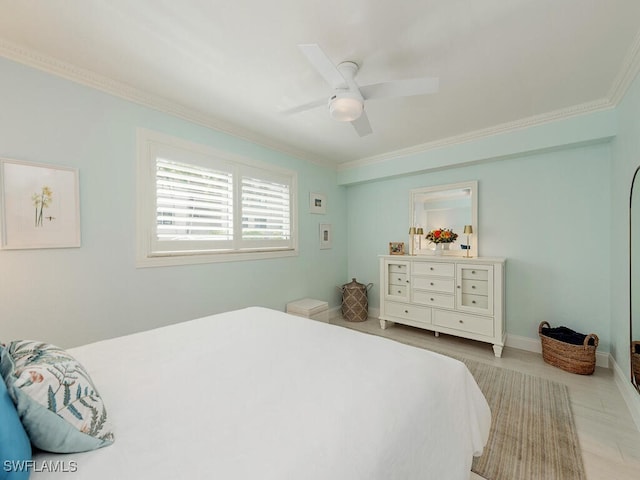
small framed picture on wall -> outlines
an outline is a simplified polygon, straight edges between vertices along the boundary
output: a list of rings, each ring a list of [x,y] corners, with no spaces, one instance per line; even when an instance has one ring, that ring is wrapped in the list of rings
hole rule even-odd
[[[331,224],[320,224],[320,249],[330,249],[332,246],[332,228]]]
[[[310,207],[310,213],[315,214],[326,214],[326,206],[327,200],[326,195],[319,193],[310,193],[310,201],[309,199]]]
[[[392,255],[404,255],[405,253],[405,247],[404,242],[389,242],[389,254]]]

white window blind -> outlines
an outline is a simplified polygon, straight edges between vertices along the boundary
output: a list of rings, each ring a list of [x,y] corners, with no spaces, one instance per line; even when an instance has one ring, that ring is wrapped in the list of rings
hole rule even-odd
[[[233,240],[233,181],[232,174],[228,172],[209,170],[195,166],[181,164],[158,158],[156,175],[157,240]]]
[[[141,129],[139,133],[138,187],[138,266],[147,266],[265,258],[298,254],[295,222],[296,176],[293,172],[260,162],[234,156],[210,148]]]
[[[256,244],[262,241],[272,244],[287,242],[291,237],[291,224],[290,185],[258,178],[242,176],[242,240],[248,243]]]

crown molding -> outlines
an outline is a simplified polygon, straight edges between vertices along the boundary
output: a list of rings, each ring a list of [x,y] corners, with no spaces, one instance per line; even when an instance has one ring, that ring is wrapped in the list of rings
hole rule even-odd
[[[42,53],[8,41],[0,37],[0,56],[25,65],[120,98],[179,118],[204,127],[221,132],[266,148],[277,151],[290,156],[326,167],[335,169],[335,163],[327,159],[312,155],[308,152],[297,149],[226,121],[207,115],[161,97],[93,72],[62,61]]]
[[[622,67],[606,97],[598,100],[521,119],[458,135],[336,165],[329,159],[313,155],[306,151],[297,149],[226,121],[207,115],[161,97],[65,62],[36,51],[0,38],[0,56],[135,103],[210,129],[224,133],[269,149],[303,160],[340,171],[381,163],[400,157],[418,154],[427,151],[477,140],[488,137],[537,126],[571,117],[616,107],[640,71],[640,32],[626,55]]]
[[[628,90],[634,80],[640,71],[640,31],[629,49],[623,61],[623,65],[615,79],[607,96],[616,107],[618,105]]]
[[[338,166],[338,171],[344,171],[356,168],[382,163],[394,159],[422,153],[431,150],[465,143],[496,135],[504,134],[537,126],[576,116],[608,109],[615,107],[607,98],[593,101],[546,113],[525,118],[454,136],[445,138],[382,154],[344,163]]]
[[[534,116],[447,138],[373,156],[343,163],[338,166],[338,171],[344,171],[356,168],[385,162],[397,158],[420,153],[430,150],[477,140],[486,137],[510,132],[560,120],[567,118],[617,107],[634,80],[640,72],[640,31],[636,36],[633,43],[626,54],[621,68],[605,98]]]

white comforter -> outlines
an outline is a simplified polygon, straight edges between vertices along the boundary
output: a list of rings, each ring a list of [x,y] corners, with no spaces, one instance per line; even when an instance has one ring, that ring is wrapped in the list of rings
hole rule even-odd
[[[76,462],[73,480],[153,479],[272,480],[351,480],[468,479],[473,454],[480,455],[488,437],[491,416],[486,400],[464,364],[444,356],[374,336],[262,308],[255,307],[211,316],[172,326],[92,344],[69,350],[86,366],[103,398],[115,428],[116,440],[112,446],[81,454],[61,455],[37,454],[31,479],[60,478],[62,473],[37,472],[40,466],[52,461]]]

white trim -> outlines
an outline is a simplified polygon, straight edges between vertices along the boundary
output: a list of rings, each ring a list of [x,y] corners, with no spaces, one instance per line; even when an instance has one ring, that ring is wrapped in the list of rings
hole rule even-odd
[[[630,379],[623,371],[613,358],[611,359],[615,382],[629,410],[638,430],[640,431],[640,396],[632,384]]]
[[[0,56],[19,63],[44,71],[48,73],[135,103],[217,131],[223,132],[230,135],[279,152],[329,168],[335,168],[335,162],[328,158],[321,157],[274,140],[224,120],[207,115],[162,97],[96,73],[59,60],[42,53],[0,38]]]
[[[607,95],[613,105],[618,105],[624,96],[633,81],[640,71],[640,31],[636,36],[636,37],[632,45],[629,49],[623,61],[623,65],[615,79]]]
[[[607,94],[604,98],[533,116],[446,138],[402,149],[341,164],[337,166],[338,171],[344,171],[359,167],[367,166],[385,162],[392,159],[416,154],[435,149],[464,143],[495,135],[507,133],[572,117],[614,108],[619,104],[633,81],[640,72],[640,33],[638,33],[623,62],[620,70]]]
[[[640,396],[631,383],[630,379],[626,375],[611,355],[607,352],[596,353],[596,365],[605,368],[612,368],[616,384],[628,408],[638,430],[640,431]],[[535,340],[531,338],[514,335],[508,335],[504,346],[541,354],[541,345],[539,340]],[[379,309],[375,308],[369,308],[369,317],[375,318],[379,318]],[[330,318],[333,318],[340,313],[334,311],[339,307],[330,310],[331,314]]]
[[[137,211],[136,224],[136,267],[150,267],[252,260],[298,256],[298,217],[297,172],[279,166],[229,153],[209,146],[192,142],[165,134],[142,128],[137,128],[137,136],[136,207]],[[238,169],[254,169],[265,170],[267,175],[282,175],[290,182],[291,242],[286,245],[271,247],[266,243],[251,250],[236,239],[234,251],[215,252],[211,251],[167,251],[155,252],[153,238],[155,234],[155,195],[155,171],[156,165],[154,151],[156,145],[161,145],[176,149],[188,156],[200,156],[232,165],[236,181],[240,181]],[[237,211],[234,215],[234,222],[237,221]],[[236,186],[235,192],[240,192]]]
[[[339,172],[361,167],[383,163],[389,160],[414,155],[439,148],[448,147],[469,142],[496,135],[503,134],[549,123],[564,119],[614,108],[616,106],[609,100],[604,98],[599,100],[576,105],[566,108],[505,123],[470,132],[417,145],[403,149],[393,151],[340,164],[337,168]]]
[[[240,261],[248,261],[298,256],[298,250],[284,250],[282,251],[254,252],[244,252],[217,254],[210,254],[188,255],[189,254],[170,256],[157,256],[145,257],[137,256],[136,261],[136,267],[140,268],[147,267],[154,267],[201,264],[210,263],[218,263]]]
[[[508,334],[506,339],[505,346],[536,353],[542,354],[542,347],[539,339],[533,339],[528,337],[524,337],[511,334]],[[609,352],[596,352],[596,366],[607,368],[611,368],[610,362],[612,358]]]
[[[263,146],[320,165],[342,171],[383,162],[398,157],[419,153],[437,148],[463,143],[494,135],[553,122],[562,119],[616,107],[640,70],[640,33],[625,57],[623,64],[606,97],[601,99],[538,115],[414,146],[344,163],[337,166],[330,158],[324,158],[274,140],[223,120],[206,115],[163,98],[62,61],[36,51],[0,38],[0,56],[75,82],[177,117]]]
[[[379,308],[369,307],[369,312],[368,316],[374,318],[379,319],[380,315],[380,310]]]
[[[341,307],[340,305],[338,306],[332,307],[328,309],[328,316],[329,320],[340,318],[342,315],[341,311]],[[369,316],[371,316],[371,313],[370,314]],[[371,312],[371,309],[369,311]]]

